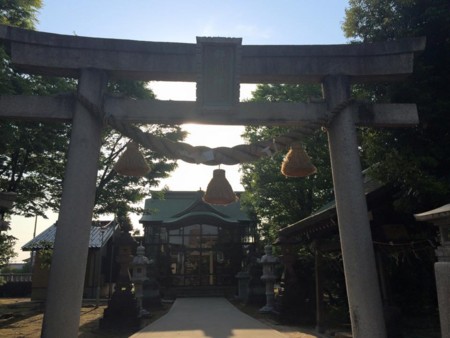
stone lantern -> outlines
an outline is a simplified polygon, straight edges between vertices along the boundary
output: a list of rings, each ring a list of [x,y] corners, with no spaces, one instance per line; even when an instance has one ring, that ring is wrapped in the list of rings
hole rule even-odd
[[[132,285],[129,271],[133,258],[132,253],[137,244],[127,230],[122,230],[121,234],[114,244],[118,249],[116,261],[119,265],[119,273],[114,291],[108,303],[108,307],[104,311],[103,318],[100,319],[100,327],[108,329],[120,329],[132,327],[139,327],[140,321],[139,316],[139,312],[136,299],[132,292]]]
[[[143,286],[144,282],[148,280],[147,273],[147,267],[150,263],[150,261],[145,255],[145,248],[142,244],[137,247],[136,257],[135,255],[131,264],[132,271],[132,275],[131,279],[134,284],[135,296],[137,300],[138,309],[139,309],[140,316],[148,314],[143,308],[142,306],[143,290]]]
[[[279,259],[272,254],[272,245],[268,245],[264,247],[265,254],[262,258],[258,260],[258,263],[262,264],[263,268],[263,274],[260,279],[265,282],[266,286],[266,305],[261,308],[258,312],[265,313],[269,313],[274,311],[274,285],[276,278],[275,270],[275,266],[279,263]]]
[[[440,246],[438,246],[435,252],[438,261],[434,264],[439,311],[441,331],[442,337],[450,337],[450,301],[449,297],[450,291],[450,220],[450,204],[445,205],[440,207],[426,212],[414,215],[417,221],[425,221],[430,222],[439,227],[440,237]]]

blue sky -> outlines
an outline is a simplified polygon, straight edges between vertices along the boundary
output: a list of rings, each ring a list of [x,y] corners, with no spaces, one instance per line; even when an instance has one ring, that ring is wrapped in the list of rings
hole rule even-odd
[[[197,0],[183,1],[166,0],[162,1],[142,0],[121,1],[113,0],[46,0],[39,16],[38,30],[73,35],[154,41],[185,42],[195,43],[195,36],[212,36],[243,37],[243,44],[332,44],[345,42],[341,28],[347,0],[241,0],[201,1]]]
[[[242,37],[244,45],[276,45],[343,44],[348,41],[343,35],[341,27],[345,14],[346,0],[223,0],[219,1],[179,0],[133,0],[127,1],[107,0],[43,0],[44,5],[38,14],[39,22],[37,30],[47,32],[70,35],[137,40],[196,43],[196,36]],[[195,145],[205,145],[211,147],[226,146],[230,147],[243,142],[240,138],[243,127],[203,126],[185,126],[190,135],[186,142]],[[180,162],[179,167],[170,179],[164,181],[160,187],[166,185],[172,190],[205,190],[215,167],[187,164]],[[195,100],[195,84],[177,84],[151,83],[150,87],[154,90],[160,100]],[[11,235],[19,238],[15,249],[19,254],[15,261],[29,257],[28,253],[21,252],[20,247],[32,238],[35,218],[13,217]],[[234,190],[242,190],[237,166],[222,166]],[[41,232],[52,224],[57,218],[57,214],[49,214],[47,220],[39,218],[37,224],[37,233]],[[248,97],[252,88],[242,86],[241,93],[243,98]],[[139,216],[133,217],[134,226],[138,225]]]

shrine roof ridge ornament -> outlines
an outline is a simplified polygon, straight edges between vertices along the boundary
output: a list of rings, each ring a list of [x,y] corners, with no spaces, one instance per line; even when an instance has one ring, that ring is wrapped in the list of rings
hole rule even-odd
[[[52,75],[72,77],[78,77],[81,68],[95,68],[107,71],[111,78],[131,79],[149,81],[183,81],[196,82],[198,76],[197,55],[197,44],[165,42],[153,42],[72,36],[32,31],[8,26],[0,25],[0,40],[7,42],[13,63],[19,68],[25,71],[45,75]],[[326,75],[348,75],[354,83],[401,79],[405,75],[413,71],[413,54],[425,48],[425,38],[410,38],[396,41],[335,45],[241,45],[240,51],[239,83],[293,83],[320,82]],[[219,39],[219,45],[229,38],[209,38],[212,40]]]

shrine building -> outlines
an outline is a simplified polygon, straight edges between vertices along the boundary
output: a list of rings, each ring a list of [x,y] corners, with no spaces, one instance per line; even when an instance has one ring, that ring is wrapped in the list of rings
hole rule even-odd
[[[140,220],[144,228],[144,244],[147,250],[147,256],[154,259],[154,265],[162,291],[170,292],[176,295],[182,292],[196,292],[200,290],[222,294],[228,290],[232,292],[236,286],[236,280],[235,275],[242,269],[245,252],[255,242],[256,222],[251,219],[242,207],[239,200],[227,205],[213,205],[205,203],[202,198],[204,192],[169,191],[152,193],[152,197],[145,201],[145,212]]]

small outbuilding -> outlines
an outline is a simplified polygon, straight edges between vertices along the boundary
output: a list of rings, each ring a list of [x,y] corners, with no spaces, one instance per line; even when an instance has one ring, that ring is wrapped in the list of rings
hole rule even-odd
[[[83,297],[86,298],[106,297],[111,294],[113,287],[115,275],[113,271],[115,269],[113,239],[114,235],[119,231],[119,225],[114,221],[101,221],[92,224],[90,234],[88,258],[87,264]],[[44,300],[46,297],[52,248],[55,238],[57,227],[57,223],[55,223],[23,246],[21,250],[33,252],[32,289],[31,300]],[[43,254],[45,249],[46,254]]]
[[[377,181],[364,172],[364,187],[378,275],[378,280],[373,282],[378,284],[381,292],[389,337],[401,337],[399,332],[403,330],[401,318],[435,318],[436,296],[433,268],[436,243],[436,229],[429,225],[416,221],[412,214],[399,211],[395,206],[396,190]],[[323,332],[339,324],[349,324],[347,298],[344,272],[342,260],[336,205],[333,200],[310,216],[280,230],[278,244],[281,248],[284,271],[280,301],[281,312],[286,316],[296,316],[311,324],[315,324],[318,331]],[[311,256],[310,260],[297,254],[299,246]],[[354,224],[355,229],[360,225]]]

